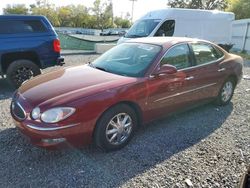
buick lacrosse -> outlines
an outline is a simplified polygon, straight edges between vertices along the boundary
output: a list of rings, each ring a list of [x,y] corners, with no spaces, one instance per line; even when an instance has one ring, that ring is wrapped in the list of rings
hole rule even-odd
[[[31,140],[34,145],[48,148],[61,146],[69,144],[75,146],[84,145],[93,142],[99,147],[107,151],[119,149],[123,147],[130,141],[138,127],[153,120],[190,107],[199,103],[213,101],[220,105],[225,105],[229,103],[233,95],[235,87],[241,79],[243,61],[241,57],[228,53],[218,46],[210,42],[196,39],[167,37],[154,37],[152,38],[142,38],[128,41],[113,48],[98,58],[94,62],[80,66],[65,68],[35,77],[21,86],[14,94],[11,105],[11,113],[19,130]]]

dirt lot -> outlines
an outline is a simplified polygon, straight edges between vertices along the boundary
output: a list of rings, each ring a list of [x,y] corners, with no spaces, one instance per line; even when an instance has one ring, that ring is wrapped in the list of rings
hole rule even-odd
[[[9,107],[13,90],[9,88],[6,80],[0,79],[0,187],[177,187],[187,187],[187,179],[190,180],[194,187],[237,187],[240,177],[250,163],[250,80],[243,80],[237,88],[232,101],[228,106],[222,107],[217,107],[212,104],[208,104],[186,112],[161,120],[155,122],[137,132],[136,135],[129,145],[122,150],[110,153],[103,153],[92,147],[81,149],[74,148],[66,150],[56,151],[47,151],[33,146],[24,138],[19,133],[12,122],[9,112]],[[85,63],[94,59],[95,55],[75,55],[66,57],[66,66],[77,65]],[[246,63],[244,71],[244,75],[250,75],[250,63]],[[50,68],[45,71],[50,71],[55,68]]]

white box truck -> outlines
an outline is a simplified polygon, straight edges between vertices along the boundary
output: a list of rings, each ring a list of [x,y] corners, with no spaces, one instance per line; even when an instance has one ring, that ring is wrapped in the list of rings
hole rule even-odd
[[[218,44],[222,46],[228,45],[230,44],[231,24],[235,17],[234,13],[214,10],[185,9],[177,8],[165,8],[167,9],[157,10],[149,12],[138,20],[137,20],[123,37],[119,39],[118,44],[123,42],[132,38],[144,37],[163,36],[169,36],[186,37],[197,38],[207,40]]]

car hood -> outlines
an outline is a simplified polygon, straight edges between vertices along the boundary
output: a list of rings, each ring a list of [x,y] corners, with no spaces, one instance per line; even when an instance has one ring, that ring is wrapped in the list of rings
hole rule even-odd
[[[75,100],[99,93],[106,90],[114,88],[134,82],[138,79],[135,78],[122,76],[102,71],[91,67],[87,65],[82,65],[84,66],[79,66],[61,69],[45,74],[36,77],[27,82],[21,86],[18,93],[32,106],[37,106],[41,105],[45,103],[51,103],[56,106],[63,103],[71,102]]]

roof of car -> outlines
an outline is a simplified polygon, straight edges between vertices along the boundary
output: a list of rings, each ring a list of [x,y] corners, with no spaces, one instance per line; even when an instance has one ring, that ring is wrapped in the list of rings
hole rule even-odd
[[[44,16],[36,15],[18,15],[12,14],[14,15],[0,15],[0,18],[5,19],[39,19],[44,18]]]
[[[143,43],[159,45],[163,46],[168,45],[173,45],[178,43],[187,42],[195,42],[199,41],[208,42],[208,41],[192,38],[182,37],[147,37],[143,38],[140,38],[132,39],[128,41],[125,42],[142,43]]]

